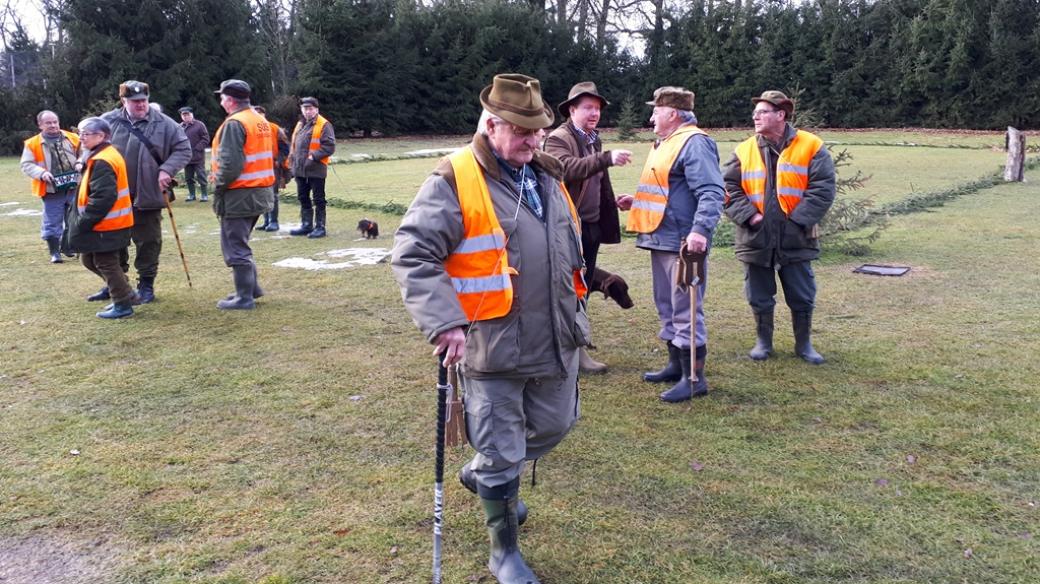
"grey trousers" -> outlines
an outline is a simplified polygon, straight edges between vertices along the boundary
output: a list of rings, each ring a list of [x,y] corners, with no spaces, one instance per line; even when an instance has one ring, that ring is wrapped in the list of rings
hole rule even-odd
[[[776,303],[775,296],[777,291],[776,278],[778,274],[783,290],[786,303],[792,312],[813,312],[816,292],[815,277],[809,261],[782,266],[777,269],[745,264],[745,295],[754,313],[759,314],[773,312]]]
[[[689,292],[683,292],[675,283],[678,253],[651,250],[652,285],[654,302],[658,313],[661,326],[658,336],[661,340],[669,342],[682,349],[689,349],[691,342],[690,326],[691,320],[691,305]],[[696,326],[694,342],[695,346],[705,346],[708,338],[703,308],[703,300],[706,292],[707,282],[708,260],[704,260],[704,273],[700,274],[699,295],[700,302],[696,308]]]
[[[511,378],[473,379],[459,375],[465,398],[466,424],[468,440],[477,452],[469,464],[479,484],[490,489],[505,484],[520,476],[526,461],[541,458],[559,444],[575,424],[579,414],[577,379],[578,369],[578,351],[574,349],[564,356],[568,374],[561,378]]]
[[[235,265],[248,265],[253,263],[253,254],[248,242],[259,216],[242,218],[220,218],[220,235],[221,249],[226,266],[231,267]]]

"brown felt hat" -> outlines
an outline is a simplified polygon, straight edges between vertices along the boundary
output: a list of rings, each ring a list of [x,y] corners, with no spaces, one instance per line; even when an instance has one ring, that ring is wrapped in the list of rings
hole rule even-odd
[[[671,107],[679,110],[688,111],[692,111],[694,107],[695,94],[681,87],[669,86],[663,86],[655,90],[653,100],[645,103],[648,105],[659,107]]]
[[[136,99],[147,99],[149,96],[149,87],[147,83],[131,80],[129,80],[119,85],[119,97],[133,100]]]
[[[539,80],[520,74],[501,74],[495,76],[492,84],[484,88],[480,95],[480,101],[484,108],[493,114],[517,126],[528,129],[542,129],[550,126],[554,119],[553,111],[543,102]]]
[[[764,101],[785,111],[789,117],[793,114],[795,106],[794,102],[783,93],[777,90],[769,90],[764,92],[758,97],[751,100],[754,104]]]
[[[601,102],[601,107],[604,108],[610,104],[604,97],[598,94],[596,86],[594,82],[589,81],[578,83],[571,88],[567,100],[558,105],[557,110],[564,118],[569,117],[569,107],[582,98],[580,97],[588,96],[598,98]]]

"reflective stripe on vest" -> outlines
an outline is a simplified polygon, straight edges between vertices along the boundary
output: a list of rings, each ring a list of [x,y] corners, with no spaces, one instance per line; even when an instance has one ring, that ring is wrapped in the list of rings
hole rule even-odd
[[[518,273],[509,265],[507,251],[507,238],[497,218],[484,175],[471,148],[467,146],[448,157],[455,175],[457,193],[463,218],[464,238],[445,261],[445,268],[451,278],[459,301],[470,322],[504,317],[511,309],[513,294],[511,276]],[[579,257],[581,257],[579,224],[576,211],[564,186],[560,183],[562,197],[568,204],[577,235]],[[581,268],[574,270],[573,277],[577,298],[583,298],[587,292]]]
[[[214,175],[218,175],[220,144],[223,130],[228,121],[235,120],[242,124],[245,131],[245,140],[243,150],[245,156],[241,173],[226,188],[231,189],[258,188],[271,186],[275,183],[274,166],[274,158],[271,146],[272,142],[271,126],[264,117],[248,107],[229,116],[215,133],[211,147],[214,154],[212,158],[212,170]]]
[[[790,215],[801,201],[808,186],[809,178],[808,174],[811,161],[823,145],[821,138],[799,129],[791,142],[781,153],[778,160],[775,190],[779,204],[786,216]],[[737,146],[735,153],[741,164],[741,185],[748,199],[756,208],[761,215],[765,213],[766,184],[768,173],[756,137],[752,136]]]
[[[96,232],[113,231],[132,227],[134,223],[127,171],[124,157],[110,144],[89,158],[84,169],[82,181],[79,186],[77,201],[77,207],[80,214],[84,211],[87,205],[89,197],[89,187],[92,170],[96,160],[102,160],[109,164],[116,176],[117,199],[105,217],[91,228]]]
[[[322,134],[324,126],[328,121],[319,114],[316,118],[311,134],[311,138],[309,142],[309,153],[317,152],[320,148],[320,138]],[[296,147],[296,140],[299,130],[302,128],[303,122],[297,122],[292,135],[290,149],[290,158],[292,158]],[[328,166],[330,157],[328,156],[318,161]]]
[[[45,156],[43,148],[43,139],[42,133],[34,136],[26,140],[24,144],[32,153],[35,161],[38,166],[45,168]],[[47,193],[47,183],[39,179],[31,179],[31,186],[33,194],[40,197],[44,197]],[[61,129],[62,134],[72,143],[74,151],[78,151],[80,139],[78,135]]]
[[[692,125],[682,127],[652,148],[643,169],[627,220],[626,230],[640,233],[651,233],[658,227],[663,219],[668,200],[669,188],[669,175],[672,167],[689,138],[698,134],[706,135],[704,131]]]

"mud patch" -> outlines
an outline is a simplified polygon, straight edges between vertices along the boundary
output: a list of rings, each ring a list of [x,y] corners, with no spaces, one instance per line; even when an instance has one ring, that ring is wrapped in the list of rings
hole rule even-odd
[[[84,540],[68,534],[60,533],[36,534],[20,538],[0,537],[0,581],[4,584],[102,584],[114,581],[114,574],[123,550],[113,547],[106,539]]]
[[[343,269],[366,265],[374,265],[385,262],[390,254],[389,250],[382,248],[348,248],[333,250],[318,254],[318,259],[306,258],[287,258],[274,263],[274,266],[286,268],[310,270],[326,270]],[[345,257],[348,261],[331,261]],[[320,256],[326,257],[331,259],[324,259]]]

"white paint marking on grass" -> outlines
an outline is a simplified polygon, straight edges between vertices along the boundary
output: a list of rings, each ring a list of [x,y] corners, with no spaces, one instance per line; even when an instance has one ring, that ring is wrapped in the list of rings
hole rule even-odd
[[[16,206],[21,204],[20,202],[14,201],[12,202],[8,202],[0,203],[0,207],[5,206],[12,206],[12,205]]]
[[[406,155],[418,156],[435,155],[445,155],[450,154],[458,150],[458,147],[450,147],[448,148],[437,148],[423,149],[406,152]]]
[[[29,216],[43,216],[43,210],[22,209],[18,209],[11,212],[2,215],[8,217]]]
[[[344,258],[352,258],[347,261],[341,262],[331,262],[325,259],[300,258],[296,257],[284,259],[274,263],[274,266],[294,269],[315,270],[326,270],[343,269],[366,265],[375,265],[384,261],[390,254],[389,250],[382,248],[347,248],[327,251],[316,255],[335,259]]]

